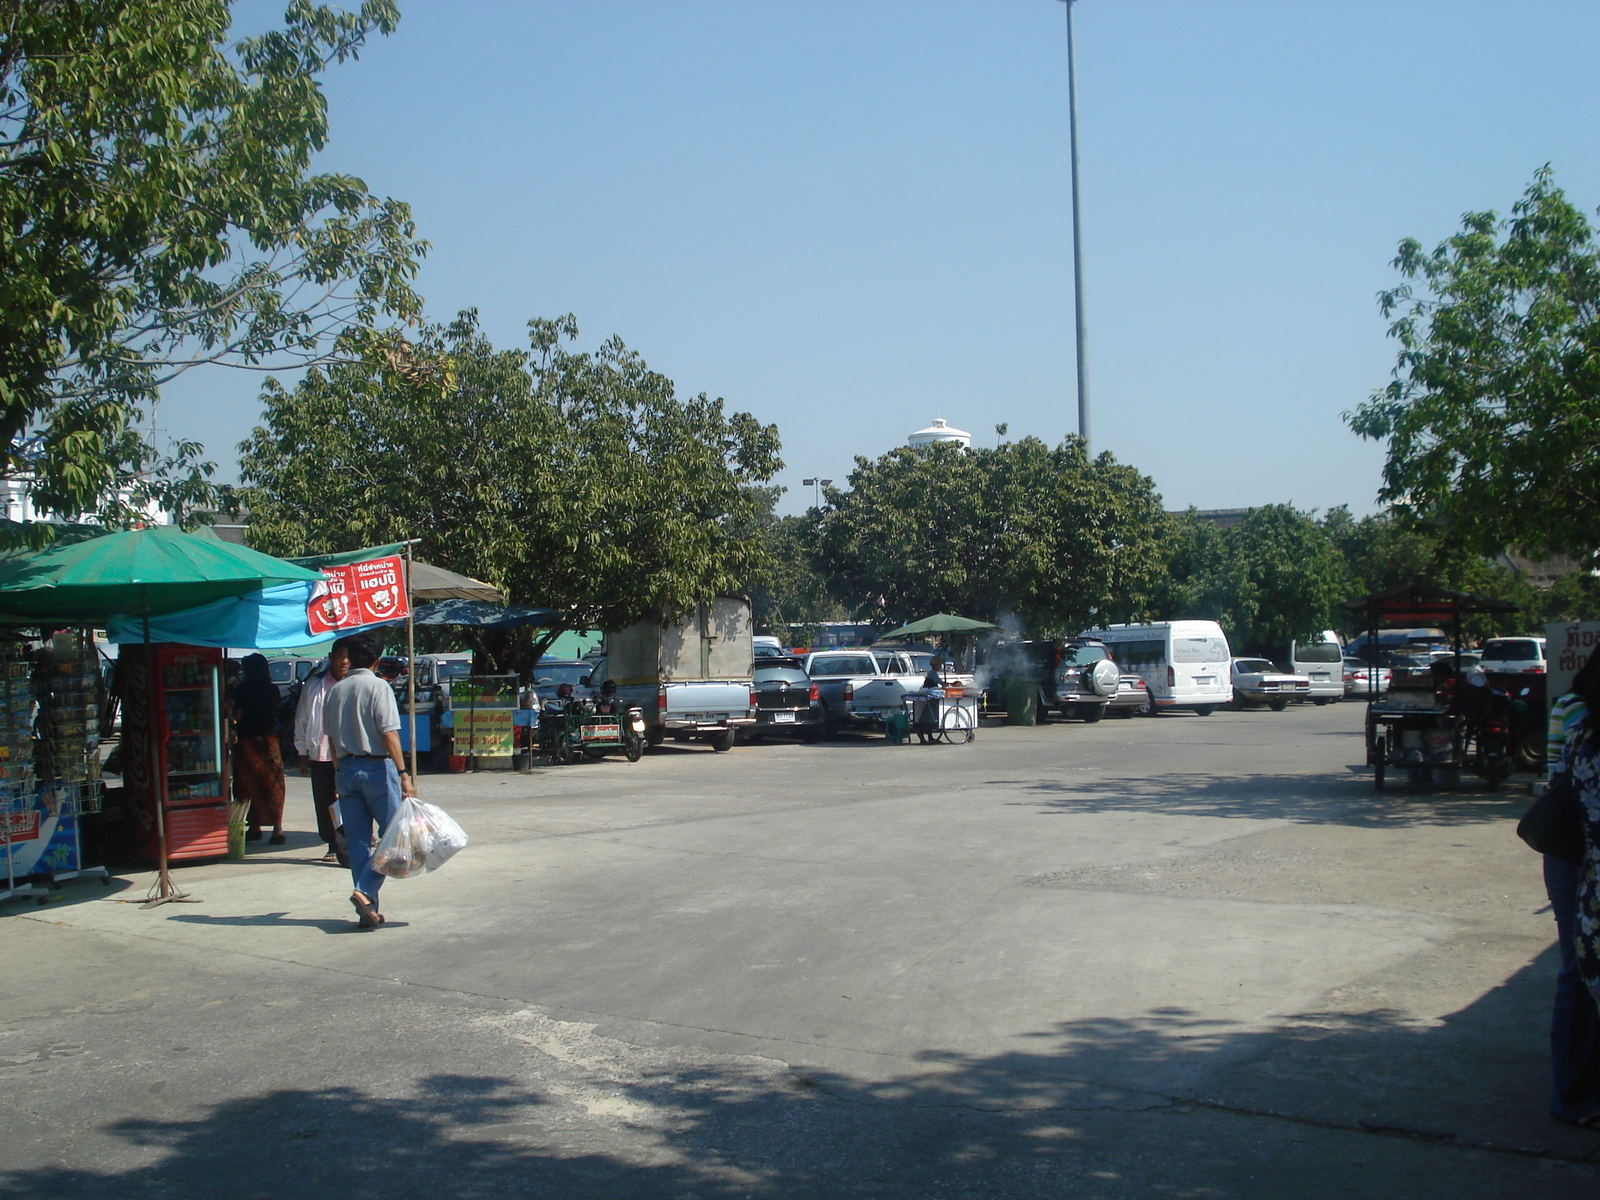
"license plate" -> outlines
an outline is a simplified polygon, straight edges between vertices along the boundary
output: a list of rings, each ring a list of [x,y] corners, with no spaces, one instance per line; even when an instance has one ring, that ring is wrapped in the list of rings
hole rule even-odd
[[[1312,672],[1309,677],[1310,679],[1320,681],[1327,681],[1329,678],[1329,674],[1325,672]]]
[[[581,737],[583,742],[598,741],[613,741],[620,740],[620,725],[614,724],[603,724],[599,725],[587,725],[583,727]]]
[[[773,717],[774,723],[796,723],[796,714],[788,711],[776,712]]]
[[[1197,676],[1193,678],[1196,685],[1210,685],[1216,682],[1215,677]]]

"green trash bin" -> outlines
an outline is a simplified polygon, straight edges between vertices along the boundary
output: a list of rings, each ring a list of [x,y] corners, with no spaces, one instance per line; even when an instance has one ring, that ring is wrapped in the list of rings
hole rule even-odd
[[[1032,726],[1037,724],[1037,686],[1032,680],[1013,677],[1006,680],[1005,695],[1007,724],[1011,725]]]

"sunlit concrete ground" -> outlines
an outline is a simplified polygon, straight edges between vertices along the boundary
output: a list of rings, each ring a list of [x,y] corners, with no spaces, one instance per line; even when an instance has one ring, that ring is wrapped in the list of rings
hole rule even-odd
[[[385,887],[386,928],[354,933],[347,874],[317,864],[306,785],[291,778],[291,844],[177,873],[196,903],[140,909],[150,874],[124,871],[112,888],[70,883],[43,908],[15,900],[0,910],[4,1008],[0,1008],[0,1191],[9,1196],[261,1196],[1594,1197],[1599,1137],[1547,1119],[1546,1027],[1555,949],[1536,859],[1512,834],[1527,797],[1520,786],[1374,794],[1361,763],[1360,706],[984,729],[972,746],[890,747],[877,738],[740,747],[728,754],[669,744],[634,765],[619,759],[515,775],[424,776],[423,791],[466,826],[473,844],[437,874]]]

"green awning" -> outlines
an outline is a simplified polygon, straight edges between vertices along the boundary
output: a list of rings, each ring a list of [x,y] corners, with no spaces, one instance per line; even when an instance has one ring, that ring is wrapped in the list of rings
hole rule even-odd
[[[55,545],[38,552],[18,552],[0,559],[0,622],[41,625],[100,624],[113,616],[137,616],[147,608],[151,615],[174,613],[284,583],[322,581],[319,573],[219,539],[189,534],[174,526],[158,526],[145,529],[119,532],[74,543]]]

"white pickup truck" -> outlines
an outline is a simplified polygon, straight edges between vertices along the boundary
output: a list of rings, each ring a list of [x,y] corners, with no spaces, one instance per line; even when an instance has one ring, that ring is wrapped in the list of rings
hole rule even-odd
[[[646,621],[605,636],[606,660],[590,675],[589,686],[598,691],[608,678],[616,683],[619,700],[640,707],[646,723],[646,741],[655,746],[669,735],[682,740],[707,740],[718,752],[733,748],[738,729],[756,724],[756,700],[752,672],[752,623],[749,602],[743,597],[721,596],[697,607],[686,619],[676,622]]]
[[[881,727],[887,716],[902,710],[905,692],[920,688],[925,672],[916,671],[908,655],[903,652],[861,648],[815,651],[805,656],[804,668],[818,690],[826,711],[830,733],[849,727]]]

